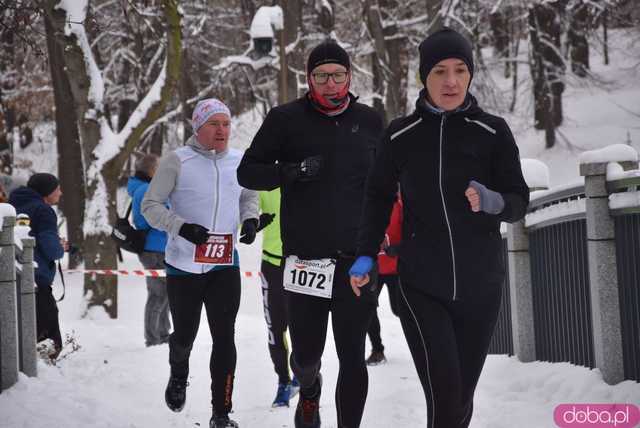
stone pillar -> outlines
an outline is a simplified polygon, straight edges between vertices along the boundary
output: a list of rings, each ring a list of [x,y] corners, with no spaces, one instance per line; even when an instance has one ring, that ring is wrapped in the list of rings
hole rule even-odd
[[[624,373],[617,268],[614,221],[609,212],[609,197],[606,187],[606,178],[607,162],[580,163],[580,174],[585,177],[587,242],[594,351],[596,367],[600,369],[606,382],[610,384],[615,384],[624,380]],[[638,163],[637,162],[619,162],[624,169],[637,168]]]
[[[15,216],[11,217],[5,216],[2,222],[2,228],[0,232],[0,390],[5,390],[17,382],[18,376],[18,357],[17,306],[15,263],[14,234]]]
[[[529,249],[529,240],[528,233],[525,227],[525,220],[523,219],[507,226],[507,232],[509,281],[511,310],[511,319],[514,349],[514,353],[520,361],[529,362],[536,360],[535,347],[535,339],[531,267]],[[543,163],[537,159],[521,159],[521,164],[523,175],[529,187],[530,192],[549,189],[549,168]]]
[[[37,366],[36,337],[37,333],[36,326],[35,287],[33,257],[35,242],[31,237],[27,239],[22,239],[23,252],[22,253],[22,272],[18,290],[21,307],[20,315],[21,319],[20,344],[20,367],[22,372],[31,377],[37,376]]]
[[[529,239],[523,220],[508,225],[507,234],[509,279],[511,310],[511,317],[513,337],[514,352],[520,361],[529,362],[536,360],[533,303],[530,260],[529,251]]]

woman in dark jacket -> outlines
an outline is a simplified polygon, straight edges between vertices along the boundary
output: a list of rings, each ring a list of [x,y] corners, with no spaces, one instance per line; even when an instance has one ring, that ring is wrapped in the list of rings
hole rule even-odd
[[[398,183],[402,189],[404,206],[403,236],[399,259],[401,323],[426,397],[428,428],[468,427],[471,419],[474,391],[484,363],[499,311],[504,273],[501,251],[500,222],[513,222],[523,218],[529,199],[528,188],[522,176],[517,147],[506,121],[481,110],[468,90],[474,69],[471,44],[455,30],[446,28],[429,36],[420,46],[420,77],[425,86],[418,99],[413,114],[390,123],[368,182],[365,207],[358,240],[358,258],[350,271],[353,292],[366,283],[384,233]]]

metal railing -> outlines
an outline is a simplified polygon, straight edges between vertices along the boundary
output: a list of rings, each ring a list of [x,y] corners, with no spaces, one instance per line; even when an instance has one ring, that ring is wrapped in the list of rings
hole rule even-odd
[[[617,267],[620,307],[620,319],[622,339],[623,362],[625,378],[640,380],[640,206],[628,206],[624,208],[610,210],[614,219],[616,243]],[[637,192],[640,185],[640,177],[631,177],[609,182],[607,188],[610,193],[629,192]]]
[[[511,306],[510,299],[509,276],[509,271],[507,265],[507,240],[503,237],[503,250],[501,253],[505,266],[505,279],[503,287],[503,291],[501,301],[501,306],[493,336],[490,344],[489,353],[494,354],[503,354],[514,355],[513,342],[513,336],[511,320]]]
[[[530,230],[531,279],[532,283],[536,355],[539,360],[555,362],[567,361],[593,368],[595,363],[592,336],[591,304],[589,289],[589,278],[587,254],[586,223],[585,219],[579,219]]]
[[[508,261],[502,305],[489,353],[515,355],[523,361],[569,362],[591,368],[600,368],[607,383],[616,383],[625,379],[640,380],[640,171],[623,172],[638,167],[638,162],[623,160],[617,163],[623,168],[610,168],[619,177],[607,179],[609,162],[592,162],[579,165],[586,184],[578,184],[533,194],[526,219],[507,228]]]
[[[621,330],[622,334],[624,370],[626,378],[640,380],[640,214],[626,214],[615,217],[616,238],[616,250],[618,261],[617,267],[621,309]]]

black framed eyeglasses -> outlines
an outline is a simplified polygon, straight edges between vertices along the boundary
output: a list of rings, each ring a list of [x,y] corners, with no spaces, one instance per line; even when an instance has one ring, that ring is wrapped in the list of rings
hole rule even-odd
[[[326,84],[331,76],[335,84],[344,83],[347,79],[348,72],[344,71],[337,71],[339,72],[328,73],[324,72],[320,72],[314,73],[312,75],[316,84]]]

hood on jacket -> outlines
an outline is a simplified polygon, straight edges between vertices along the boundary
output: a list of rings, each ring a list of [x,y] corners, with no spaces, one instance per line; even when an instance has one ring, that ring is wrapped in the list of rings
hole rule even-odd
[[[141,186],[148,183],[138,177],[132,176],[128,178],[127,187],[127,192],[131,198],[137,190]]]
[[[9,197],[9,203],[15,207],[22,206],[28,203],[31,203],[35,201],[39,201],[44,203],[43,197],[39,193],[34,190],[30,188],[25,186],[21,186],[12,191]]]

